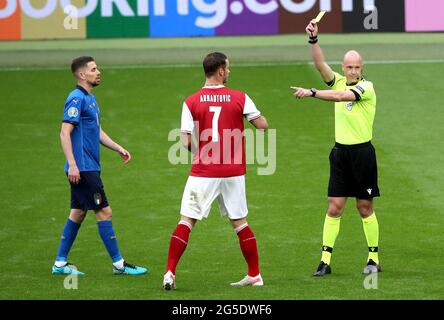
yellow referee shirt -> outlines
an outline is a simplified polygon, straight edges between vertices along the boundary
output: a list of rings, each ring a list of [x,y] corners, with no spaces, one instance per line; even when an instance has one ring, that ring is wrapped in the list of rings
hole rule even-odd
[[[372,140],[372,128],[374,120],[376,108],[376,96],[372,82],[361,79],[358,83],[351,85],[346,85],[346,77],[335,72],[335,77],[333,81],[327,84],[334,90],[352,90],[358,99],[355,101],[349,101],[335,102],[335,138],[336,142],[347,145],[359,144]]]

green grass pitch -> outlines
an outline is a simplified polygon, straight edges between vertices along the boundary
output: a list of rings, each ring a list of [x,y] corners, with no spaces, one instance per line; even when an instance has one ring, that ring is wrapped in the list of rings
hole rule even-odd
[[[442,90],[441,76],[444,72],[444,64],[435,51],[423,52],[428,45],[442,48],[444,44],[442,34],[426,37],[381,35],[381,40],[373,36],[326,36],[325,55],[332,61],[340,61],[349,41],[372,62],[365,67],[366,78],[374,82],[378,100],[373,142],[378,156],[381,197],[374,200],[380,226],[380,257],[383,271],[378,277],[378,289],[365,290],[361,273],[367,257],[366,241],[354,199],[349,199],[332,260],[332,275],[322,278],[311,277],[319,261],[328,177],[328,154],[334,142],[333,104],[309,99],[296,101],[291,94],[290,85],[322,88],[321,80],[311,65],[290,61],[309,61],[309,48],[302,36],[245,41],[245,47],[229,38],[204,46],[202,40],[185,48],[182,59],[176,58],[181,44],[153,48],[136,45],[125,54],[116,42],[104,42],[95,49],[86,42],[77,42],[67,50],[52,47],[52,42],[20,44],[0,43],[1,69],[0,143],[2,176],[0,180],[0,289],[0,299],[251,299],[255,300],[348,299],[443,299],[444,274],[442,270],[444,160]],[[256,175],[258,164],[247,167],[247,196],[250,213],[249,222],[257,237],[261,268],[266,286],[259,288],[232,288],[229,283],[240,279],[247,270],[235,235],[227,221],[221,218],[215,204],[208,220],[198,223],[191,235],[188,248],[177,269],[177,291],[164,293],[161,288],[170,236],[178,220],[181,197],[190,165],[171,166],[167,157],[171,143],[167,139],[169,131],[179,127],[182,100],[203,85],[203,73],[198,63],[206,52],[213,49],[224,50],[233,58],[229,87],[244,90],[251,96],[277,133],[277,169],[273,176]],[[63,172],[64,157],[58,140],[64,100],[74,84],[68,69],[71,57],[90,50],[102,58],[102,84],[95,92],[101,108],[103,129],[132,153],[133,161],[125,168],[117,155],[102,148],[103,181],[114,214],[113,219],[121,253],[129,262],[149,266],[150,274],[139,277],[118,277],[112,275],[112,265],[98,234],[94,216],[90,212],[82,227],[68,259],[88,274],[78,279],[78,290],[65,290],[62,277],[52,276],[50,272],[69,207],[69,187]],[[144,53],[153,55],[163,49],[171,55],[143,67],[124,66],[146,63]],[[121,67],[114,68],[113,57]]]

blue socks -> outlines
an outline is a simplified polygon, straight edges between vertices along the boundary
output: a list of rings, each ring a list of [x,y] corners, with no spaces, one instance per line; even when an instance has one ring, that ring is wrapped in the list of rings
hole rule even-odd
[[[81,225],[76,223],[69,219],[68,219],[64,227],[57,256],[56,261],[62,262],[66,262],[67,260],[68,254],[70,250],[77,235],[79,229]]]
[[[67,260],[68,254],[78,233],[78,231],[81,225],[76,223],[69,219],[68,219],[64,227],[56,260],[56,265],[60,266],[64,265]],[[112,221],[101,221],[97,223],[100,236],[113,262],[114,263],[123,260],[118,248],[116,237],[112,225]]]
[[[99,221],[101,222],[97,222],[98,226],[98,230],[102,240],[113,262],[117,262],[123,259],[119,251],[115,234],[112,225],[112,221]]]

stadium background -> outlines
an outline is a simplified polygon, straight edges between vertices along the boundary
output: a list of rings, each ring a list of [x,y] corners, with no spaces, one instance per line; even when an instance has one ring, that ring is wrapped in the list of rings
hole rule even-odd
[[[373,140],[378,154],[382,197],[375,201],[381,229],[381,260],[385,271],[378,276],[378,289],[366,290],[360,272],[366,259],[366,244],[360,220],[351,200],[347,206],[333,258],[333,274],[325,279],[314,279],[311,275],[319,260],[323,220],[326,208],[325,194],[328,177],[328,154],[334,140],[333,106],[317,100],[295,101],[289,89],[289,85],[323,86],[311,63],[310,51],[303,30],[308,20],[331,1],[292,1],[314,5],[304,13],[290,15],[282,6],[283,1],[255,1],[262,4],[275,3],[280,7],[266,16],[248,12],[245,0],[243,14],[235,16],[229,12],[221,25],[210,30],[194,27],[198,13],[189,1],[189,16],[174,16],[170,1],[166,1],[166,15],[123,17],[115,4],[112,17],[102,17],[102,0],[88,17],[80,19],[78,30],[64,30],[64,15],[58,0],[54,13],[43,19],[30,18],[19,5],[12,11],[14,1],[1,0],[0,5],[0,40],[0,49],[1,127],[0,234],[1,252],[0,299],[213,299],[442,299],[443,276],[441,251],[443,216],[443,115],[440,77],[444,70],[443,1],[374,1],[378,14],[378,30],[363,28],[365,1],[332,1],[331,10],[320,24],[320,42],[329,63],[339,72],[343,53],[349,49],[357,49],[365,56],[365,76],[374,82],[378,100]],[[203,81],[201,62],[206,53],[217,50],[227,53],[233,65],[229,86],[248,92],[277,132],[277,170],[273,176],[257,176],[258,163],[248,166],[247,189],[251,224],[257,236],[265,288],[231,288],[228,283],[241,277],[246,269],[236,239],[227,223],[219,218],[216,205],[209,219],[193,230],[190,245],[178,269],[178,290],[166,293],[160,290],[170,235],[177,221],[180,200],[189,169],[187,165],[172,166],[168,161],[168,133],[179,126],[181,103],[186,96],[199,88]],[[74,84],[68,68],[72,58],[84,54],[93,55],[103,70],[103,83],[95,92],[102,109],[102,127],[133,153],[134,161],[124,168],[116,155],[106,150],[102,152],[103,178],[114,213],[114,224],[122,253],[129,261],[149,266],[151,274],[138,278],[119,278],[112,275],[110,261],[99,238],[93,215],[88,215],[69,257],[87,276],[79,279],[77,291],[64,289],[63,278],[52,277],[50,271],[69,204],[69,189],[62,169],[64,161],[58,137],[64,99]],[[140,1],[126,1],[136,16]],[[31,1],[36,9],[53,1]],[[234,1],[217,1],[231,9]],[[342,10],[348,3],[353,3],[353,11]],[[71,1],[78,6],[86,5],[85,1]]]
[[[67,39],[134,37],[220,36],[239,35],[265,35],[297,33],[304,29],[306,23],[321,10],[329,11],[329,18],[323,25],[323,32],[359,32],[366,31],[362,23],[366,15],[376,7],[378,11],[378,29],[373,31],[386,32],[395,32],[440,31],[444,30],[444,23],[440,15],[444,8],[442,1],[394,0],[389,1],[377,0],[305,0],[301,1],[281,0],[219,0],[213,1],[191,0],[135,0],[131,1],[123,0],[21,0],[0,0],[0,40],[39,39]],[[74,24],[70,23],[69,15],[79,20]]]

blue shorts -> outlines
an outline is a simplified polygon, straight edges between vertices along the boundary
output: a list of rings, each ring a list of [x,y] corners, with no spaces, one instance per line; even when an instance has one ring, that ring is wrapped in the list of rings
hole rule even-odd
[[[78,184],[74,184],[70,183],[71,187],[71,209],[80,209],[84,211],[91,210],[99,210],[108,206],[109,206],[105,193],[103,184],[100,177],[100,172],[80,172],[80,180]]]

